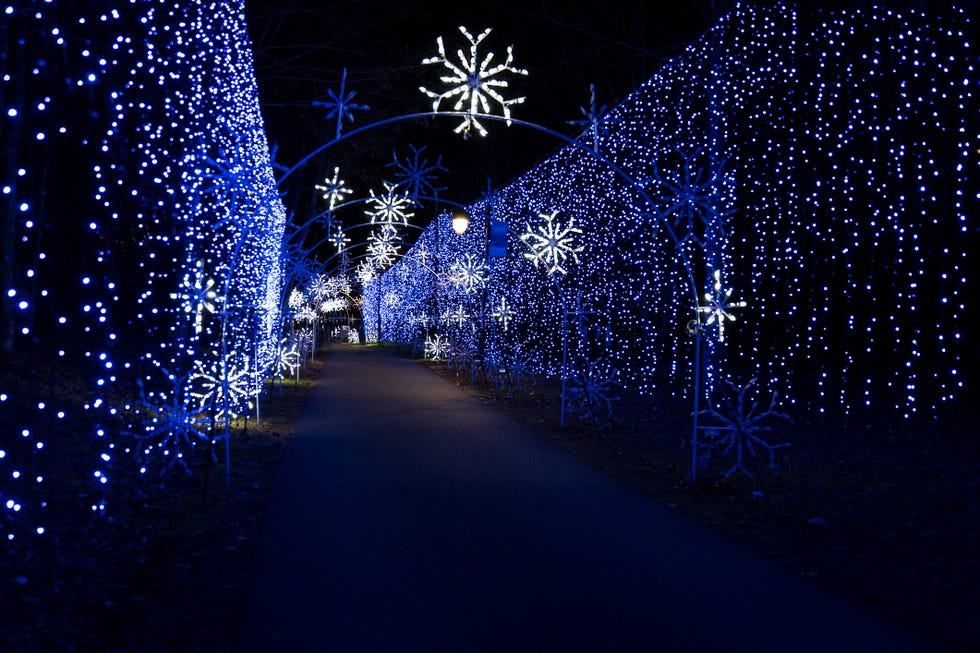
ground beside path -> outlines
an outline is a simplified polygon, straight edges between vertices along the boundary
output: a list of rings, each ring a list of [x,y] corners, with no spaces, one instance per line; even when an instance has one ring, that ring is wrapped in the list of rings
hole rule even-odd
[[[694,525],[579,462],[418,365],[376,349],[334,346],[326,354],[324,372],[311,394],[280,467],[251,580],[240,651],[493,651],[536,650],[782,651],[917,650],[911,641],[742,549]]]

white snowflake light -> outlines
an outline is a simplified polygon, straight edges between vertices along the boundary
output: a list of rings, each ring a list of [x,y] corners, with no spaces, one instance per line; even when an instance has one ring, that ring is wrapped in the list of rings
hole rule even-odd
[[[345,181],[339,177],[339,167],[335,167],[334,172],[332,177],[326,177],[322,185],[318,184],[314,187],[321,191],[323,199],[327,201],[329,210],[333,211],[335,207],[345,199],[345,196],[353,194],[353,190],[347,187]]]
[[[445,360],[448,356],[450,348],[449,340],[438,334],[427,337],[425,344],[425,357],[429,359],[438,361]]]
[[[505,99],[497,90],[509,87],[507,80],[496,78],[501,74],[507,72],[520,75],[527,75],[527,70],[513,67],[513,46],[508,46],[506,61],[492,66],[494,55],[491,51],[481,60],[478,53],[479,44],[493,31],[489,27],[475,38],[463,25],[458,28],[470,43],[469,57],[461,49],[457,51],[459,66],[448,58],[441,35],[437,40],[438,56],[423,59],[422,64],[442,64],[450,72],[439,79],[451,87],[441,94],[420,86],[421,91],[433,100],[433,111],[439,111],[441,101],[455,99],[452,111],[466,110],[467,115],[454,131],[468,136],[472,127],[483,137],[488,133],[476,118],[480,113],[489,114],[491,101],[499,105],[503,115],[510,125],[510,105],[524,103],[525,97]]]
[[[452,266],[451,277],[453,281],[456,285],[467,293],[471,293],[475,290],[484,286],[487,280],[487,267],[484,261],[473,255],[467,254],[461,259],[456,261]]]
[[[412,200],[406,195],[399,192],[397,185],[389,182],[382,182],[386,192],[382,194],[375,194],[374,189],[370,190],[371,199],[367,201],[368,207],[364,210],[372,224],[383,224],[395,226],[408,224],[408,219],[414,216],[414,213],[406,211],[413,206]]]
[[[227,416],[233,418],[250,409],[248,398],[251,393],[249,386],[248,363],[247,358],[240,367],[233,361],[238,357],[233,351],[225,361],[214,362],[206,367],[200,360],[196,364],[196,372],[189,378],[194,388],[190,395],[198,400],[202,408],[214,406],[216,418],[222,419]]]
[[[350,244],[351,240],[349,236],[341,229],[338,229],[328,237],[328,241],[336,248],[337,252],[342,252]]]
[[[204,279],[203,269],[203,263],[198,260],[193,281],[192,282],[189,275],[185,275],[182,285],[183,292],[174,293],[170,294],[171,299],[182,301],[184,313],[194,313],[195,332],[199,334],[203,331],[203,315],[205,311],[214,314],[217,310],[217,306],[222,300],[215,291],[216,283],[212,278]]]
[[[495,306],[491,314],[494,320],[501,324],[505,332],[508,330],[509,324],[513,319],[514,313],[507,301],[505,296],[501,296],[499,304]]]
[[[303,291],[298,289],[291,290],[288,300],[288,307],[294,311],[298,311],[302,307],[306,300]]]
[[[466,311],[462,305],[458,305],[456,309],[447,315],[449,322],[454,322],[458,327],[462,327],[471,316]]]
[[[293,375],[298,368],[300,363],[300,354],[295,343],[291,343],[287,338],[283,338],[280,345],[277,360],[277,378],[282,379]]]
[[[369,260],[364,260],[356,267],[355,276],[357,280],[361,285],[365,285],[375,278],[377,271],[376,269]]]
[[[746,301],[729,302],[733,292],[733,288],[723,289],[721,279],[721,271],[716,269],[713,274],[713,291],[705,293],[704,298],[707,304],[697,308],[699,313],[707,315],[706,325],[718,323],[718,342],[724,342],[724,325],[726,320],[735,322],[736,318],[729,311],[734,309],[747,307]]]
[[[520,236],[521,241],[531,250],[524,253],[524,257],[537,267],[540,263],[545,266],[549,275],[557,273],[568,274],[564,266],[570,257],[575,263],[579,263],[578,254],[585,248],[574,245],[574,234],[582,234],[581,230],[575,227],[573,218],[569,218],[568,225],[564,227],[555,221],[557,215],[557,211],[548,214],[544,212],[538,215],[543,221],[534,228],[528,223],[525,233]]]

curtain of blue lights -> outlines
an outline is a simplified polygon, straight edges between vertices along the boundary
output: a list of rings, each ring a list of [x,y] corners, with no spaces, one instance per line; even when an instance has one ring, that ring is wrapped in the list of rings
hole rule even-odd
[[[461,238],[449,230],[446,215],[432,225],[409,255],[365,289],[365,333],[378,334],[386,341],[416,342],[437,332],[454,340],[482,339],[548,376],[562,373],[562,308],[578,301],[595,311],[591,324],[604,338],[576,338],[573,347],[598,347],[629,388],[655,396],[689,397],[693,387],[694,330],[704,333],[706,393],[726,378],[743,384],[753,377],[771,394],[776,389],[798,413],[883,410],[906,416],[932,412],[962,394],[971,359],[976,286],[966,259],[976,240],[980,132],[973,100],[977,83],[970,22],[959,10],[936,16],[912,10],[797,10],[741,4],[660,71],[581,138],[601,157],[567,146],[487,200],[468,206],[475,224]],[[539,221],[538,214],[556,212],[582,229],[580,263],[570,264],[560,286],[525,260],[519,236]],[[490,259],[490,281],[476,293],[440,277],[469,256],[486,257],[486,221],[490,212],[511,230],[508,257]],[[505,333],[491,313],[503,301],[514,311]],[[730,307],[711,324],[709,297]],[[628,183],[601,161],[604,156],[629,174]]]

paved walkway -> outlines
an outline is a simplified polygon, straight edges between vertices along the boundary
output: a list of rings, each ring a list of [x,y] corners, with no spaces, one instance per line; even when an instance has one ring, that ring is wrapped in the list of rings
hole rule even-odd
[[[610,651],[896,652],[922,650],[884,625],[828,597],[746,551],[694,525],[584,465],[418,365],[377,350],[337,345],[326,352],[326,369],[311,394],[280,468],[252,581],[240,651],[342,653],[347,652]]]

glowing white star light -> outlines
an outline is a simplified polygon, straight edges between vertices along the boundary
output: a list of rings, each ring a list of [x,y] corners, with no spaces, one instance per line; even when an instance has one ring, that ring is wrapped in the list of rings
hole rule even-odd
[[[501,296],[500,302],[493,310],[491,315],[497,322],[501,324],[505,332],[508,330],[509,324],[514,319],[514,313],[507,301],[505,296]]]
[[[458,28],[470,43],[469,57],[465,55],[462,49],[456,50],[460,66],[449,59],[441,36],[437,38],[438,56],[423,59],[422,65],[440,63],[450,72],[439,80],[450,86],[449,90],[439,93],[420,87],[421,91],[433,100],[433,111],[439,111],[441,101],[455,99],[452,111],[465,110],[467,114],[454,132],[468,136],[471,128],[475,128],[482,137],[488,133],[476,118],[480,113],[490,114],[490,101],[499,104],[504,117],[510,125],[510,105],[524,103],[525,97],[506,99],[497,90],[509,87],[507,80],[496,78],[500,74],[508,72],[519,75],[527,75],[527,70],[513,67],[513,46],[508,46],[506,61],[492,66],[494,55],[491,51],[481,60],[478,53],[479,44],[491,33],[492,29],[488,28],[475,37],[463,25]]]
[[[182,301],[184,313],[194,313],[195,332],[199,334],[203,331],[203,315],[205,311],[214,314],[217,310],[217,306],[222,300],[215,291],[216,283],[211,277],[205,280],[203,272],[203,263],[199,260],[196,265],[194,281],[186,274],[182,284],[183,292],[169,294],[172,299]]]
[[[735,322],[736,318],[729,311],[734,309],[747,307],[746,301],[729,302],[733,292],[733,288],[723,289],[721,279],[721,271],[716,269],[713,274],[713,291],[705,293],[704,298],[707,304],[697,308],[698,312],[707,316],[705,323],[707,325],[718,323],[718,341],[724,342],[724,325],[726,320]]]
[[[548,274],[552,275],[556,273],[567,274],[565,266],[568,259],[572,259],[575,263],[579,263],[578,255],[585,247],[574,245],[574,234],[582,234],[582,231],[574,226],[574,219],[570,218],[567,226],[562,226],[556,222],[557,210],[549,214],[541,212],[538,217],[544,220],[533,229],[529,222],[525,231],[520,237],[521,241],[531,250],[524,253],[524,257],[533,263],[536,267],[540,264],[545,266]]]
[[[338,253],[341,252],[347,248],[351,241],[350,237],[341,229],[338,229],[328,237],[328,241],[335,247]]]
[[[322,185],[318,184],[314,187],[321,191],[323,199],[327,201],[329,210],[333,211],[336,206],[345,199],[345,196],[353,194],[353,190],[347,187],[345,181],[339,177],[339,167],[335,167],[333,177],[326,177]]]

